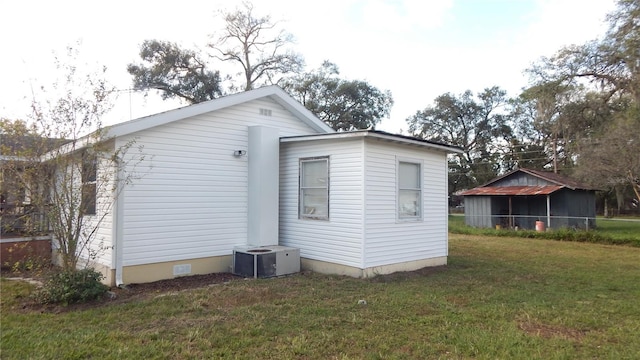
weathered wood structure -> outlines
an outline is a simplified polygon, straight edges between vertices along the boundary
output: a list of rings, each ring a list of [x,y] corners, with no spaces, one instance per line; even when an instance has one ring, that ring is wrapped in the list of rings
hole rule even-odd
[[[545,228],[579,228],[586,229],[595,227],[595,189],[564,176],[555,173],[528,169],[517,169],[493,180],[488,183],[461,193],[464,197],[465,209],[465,223],[470,226],[487,228],[500,227],[527,229],[535,229],[536,222],[543,221]]]

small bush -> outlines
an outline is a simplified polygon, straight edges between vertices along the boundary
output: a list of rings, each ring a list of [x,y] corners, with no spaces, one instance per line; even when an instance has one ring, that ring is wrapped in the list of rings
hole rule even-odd
[[[104,278],[102,274],[92,269],[82,269],[84,270],[64,271],[53,274],[45,283],[42,289],[35,293],[35,300],[42,304],[49,304],[60,303],[66,305],[72,303],[86,302],[97,299],[104,295],[107,291],[108,287],[100,282]]]

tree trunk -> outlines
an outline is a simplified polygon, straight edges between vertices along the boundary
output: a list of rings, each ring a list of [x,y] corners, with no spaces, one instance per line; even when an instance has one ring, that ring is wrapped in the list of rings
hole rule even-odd
[[[617,204],[617,214],[619,215],[622,208],[624,204],[624,193],[623,189],[620,185],[616,185],[615,187]]]

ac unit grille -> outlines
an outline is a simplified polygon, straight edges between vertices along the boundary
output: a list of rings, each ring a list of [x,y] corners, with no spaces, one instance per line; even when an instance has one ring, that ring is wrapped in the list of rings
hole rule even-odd
[[[300,271],[300,266],[299,249],[280,246],[270,246],[266,247],[258,247],[252,248],[242,247],[234,249],[233,254],[233,264],[232,269],[234,274],[246,277],[264,278],[295,273]]]

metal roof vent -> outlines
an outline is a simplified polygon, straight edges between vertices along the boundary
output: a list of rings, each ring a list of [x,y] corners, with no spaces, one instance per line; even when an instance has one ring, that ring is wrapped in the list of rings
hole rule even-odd
[[[272,116],[272,110],[270,109],[260,108],[259,111],[260,115],[267,116]]]

